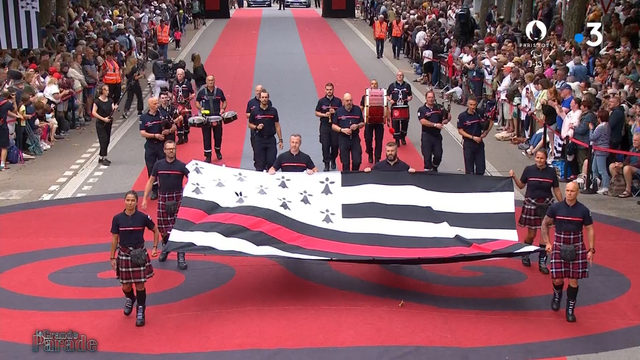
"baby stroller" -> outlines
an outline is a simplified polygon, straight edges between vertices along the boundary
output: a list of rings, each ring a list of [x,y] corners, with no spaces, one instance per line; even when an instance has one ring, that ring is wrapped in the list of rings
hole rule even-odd
[[[485,98],[482,102],[480,109],[480,113],[482,114],[484,121],[489,121],[494,123],[497,119],[497,103],[495,99],[489,99]]]

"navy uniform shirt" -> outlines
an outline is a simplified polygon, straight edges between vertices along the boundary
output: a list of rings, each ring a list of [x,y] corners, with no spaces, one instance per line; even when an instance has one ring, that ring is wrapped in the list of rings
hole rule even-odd
[[[535,164],[526,167],[522,173],[520,181],[527,186],[525,197],[535,199],[545,199],[553,197],[553,188],[559,187],[559,182],[555,168],[548,166],[542,169],[538,168]]]
[[[182,82],[175,82],[172,88],[172,91],[175,101],[180,104],[185,104],[188,100],[189,96],[194,93],[193,87],[191,81],[189,81],[185,78]]]
[[[396,81],[391,84],[387,90],[387,94],[390,96],[393,101],[398,102],[398,99],[402,99],[405,105],[408,105],[407,97],[412,96],[412,92],[410,84],[405,81],[401,84]]]
[[[341,128],[349,128],[351,125],[363,123],[364,121],[362,111],[359,107],[353,105],[351,111],[349,111],[343,106],[342,106],[335,111],[336,120],[336,124]],[[355,138],[359,136],[359,128],[358,130],[352,131],[352,135],[348,135],[341,133],[344,137],[351,138]]]
[[[111,232],[113,234],[119,235],[119,245],[122,247],[143,248],[144,244],[144,234],[145,228],[152,230],[155,228],[155,224],[149,215],[148,215],[136,210],[131,216],[127,215],[124,211],[114,216],[112,221]]]
[[[380,161],[373,166],[372,170],[381,171],[388,171],[407,172],[410,168],[410,166],[398,158],[395,163],[391,164],[386,160]]]
[[[473,114],[471,114],[467,111],[463,111],[458,117],[457,129],[462,129],[466,132],[471,136],[481,136],[483,132],[482,125],[483,120],[480,115],[476,112]],[[464,138],[465,142],[467,140],[472,141],[471,139]]]
[[[142,114],[140,118],[140,131],[145,131],[150,134],[161,134],[164,129],[162,123],[162,116],[159,108],[154,115],[148,112]],[[162,141],[155,139],[147,139],[147,141],[158,142]]]
[[[586,206],[579,202],[577,202],[572,206],[568,205],[565,199],[565,201],[554,203],[549,208],[546,215],[554,220],[555,228],[556,233],[561,232],[571,232],[576,233],[582,231],[583,226],[588,226],[593,224],[591,213]]]
[[[318,102],[315,111],[325,113],[332,109],[336,110],[342,106],[342,101],[338,98],[334,96],[330,100],[326,95],[318,100]],[[329,124],[329,118],[320,118],[321,124]],[[336,113],[334,113],[331,118],[331,123],[337,123],[336,117]]]
[[[188,176],[189,172],[184,163],[177,159],[169,163],[166,158],[156,162],[152,170],[152,176],[155,177],[158,182],[158,189],[160,193],[178,192],[182,192],[183,188],[183,179]]]
[[[199,91],[196,97],[196,101],[199,102],[202,108],[209,111],[209,114],[206,116],[219,116],[221,111],[221,106],[222,102],[226,101],[226,97],[221,89],[217,87],[212,91],[205,87]]]
[[[306,154],[301,151],[294,155],[290,150],[279,155],[273,165],[276,171],[280,170],[283,172],[303,172],[309,169],[314,169],[315,166],[311,158]]]
[[[263,130],[256,130],[256,136],[266,138],[272,137],[276,134],[276,130],[275,123],[279,123],[279,118],[278,114],[277,109],[269,105],[266,109],[259,107],[254,110],[250,115],[249,122],[255,125],[264,124]]]
[[[437,104],[434,104],[433,107],[430,107],[425,104],[418,109],[418,119],[420,120],[424,119],[432,123],[436,124],[441,123],[448,118],[448,111]],[[426,126],[422,125],[422,131],[436,136],[441,134],[441,129]]]
[[[5,103],[0,106],[0,126],[7,127],[8,127],[7,122],[8,111],[15,111],[14,108],[13,104],[10,99],[6,99],[2,97],[0,97],[0,102],[6,101]]]

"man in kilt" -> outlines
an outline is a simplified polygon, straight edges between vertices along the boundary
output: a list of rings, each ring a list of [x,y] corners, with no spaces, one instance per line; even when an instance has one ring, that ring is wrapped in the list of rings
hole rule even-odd
[[[125,210],[113,217],[111,229],[112,239],[110,257],[112,267],[122,285],[122,289],[126,299],[123,315],[128,316],[132,313],[133,306],[137,301],[137,311],[136,326],[145,326],[146,297],[145,282],[155,274],[148,254],[146,250],[144,236],[145,228],[154,232],[154,241],[152,253],[153,258],[157,256],[157,248],[160,236],[158,228],[154,223],[150,216],[137,210],[138,194],[133,190],[125,193]],[[134,294],[133,285],[135,285],[136,294]],[[118,253],[116,258],[116,249]]]
[[[176,79],[172,86],[172,91],[174,106],[178,112],[178,116],[174,121],[178,124],[177,129],[178,139],[177,144],[180,145],[188,142],[188,136],[190,132],[190,128],[187,120],[190,116],[191,112],[191,100],[195,98],[195,94],[192,82],[190,79],[186,79],[185,72],[183,69],[178,69],[176,73]]]
[[[549,207],[554,201],[554,196],[560,202],[563,200],[556,171],[553,167],[547,165],[547,154],[545,150],[538,150],[535,154],[535,164],[525,168],[519,180],[515,175],[515,173],[512,169],[509,173],[518,189],[523,189],[526,185],[525,199],[520,217],[518,222],[520,226],[529,228],[526,236],[523,242],[531,246],[536,236],[537,230],[541,228],[542,219],[546,214]],[[547,261],[546,244],[542,238],[539,244],[540,249],[539,256],[539,271],[544,274],[549,274],[549,270],[547,267]],[[531,267],[531,263],[529,255],[522,256],[522,264],[526,267]]]
[[[542,236],[546,243],[546,251],[551,254],[551,274],[553,286],[553,297],[551,307],[553,311],[559,311],[565,278],[569,279],[567,290],[566,319],[569,322],[576,322],[576,317],[574,313],[578,291],[578,279],[588,278],[588,264],[592,263],[595,252],[595,235],[591,213],[587,207],[577,201],[579,186],[575,181],[567,184],[565,191],[565,200],[551,205],[542,223]],[[555,224],[555,236],[553,244],[549,238],[549,230],[552,224]],[[587,251],[583,239],[583,227],[589,246]]]
[[[167,244],[170,233],[175,223],[179,207],[181,203],[183,191],[183,182],[184,178],[188,177],[189,171],[186,167],[186,164],[176,158],[176,143],[170,139],[164,142],[164,148],[165,158],[155,163],[145,189],[142,205],[143,209],[146,209],[147,203],[147,197],[152,190],[153,184],[157,178],[158,184],[158,196],[157,217],[158,227],[162,236],[163,248]],[[187,270],[187,265],[184,252],[179,252],[177,257],[178,261],[178,267],[182,270]],[[159,262],[164,262],[168,256],[168,252],[163,250],[159,258]]]

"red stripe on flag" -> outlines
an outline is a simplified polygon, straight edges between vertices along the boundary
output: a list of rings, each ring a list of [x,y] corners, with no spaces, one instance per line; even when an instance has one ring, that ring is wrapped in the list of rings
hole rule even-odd
[[[441,258],[481,253],[488,254],[496,250],[504,249],[517,243],[513,241],[499,240],[482,244],[474,244],[469,247],[421,248],[397,248],[365,245],[346,243],[318,238],[299,233],[280,225],[259,217],[249,215],[232,213],[219,213],[210,215],[199,209],[181,207],[178,218],[198,224],[209,223],[220,223],[241,226],[251,231],[261,232],[287,244],[313,250],[348,255],[382,258]]]

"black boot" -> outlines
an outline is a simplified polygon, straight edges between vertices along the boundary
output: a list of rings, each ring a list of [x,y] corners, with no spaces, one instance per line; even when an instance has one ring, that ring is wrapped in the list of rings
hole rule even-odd
[[[562,299],[563,293],[563,288],[564,284],[556,285],[554,283],[553,297],[551,307],[553,311],[558,311],[560,308],[560,303]]]
[[[185,253],[181,252],[178,252],[177,260],[179,269],[184,270],[188,269],[187,268],[187,264],[185,258]]]
[[[188,143],[189,139],[188,140],[189,134],[187,131],[185,134],[184,132],[183,139],[184,143]]]
[[[158,198],[157,190],[152,190],[151,194],[150,195],[150,199],[153,200],[157,200]]]
[[[331,168],[332,170],[336,170],[337,168],[336,160],[335,159],[331,161]]]
[[[543,252],[539,252],[539,270],[541,273],[546,275],[549,274],[549,270],[546,263],[547,261],[546,246],[542,245],[540,247]]]
[[[168,241],[168,236],[169,236],[168,234],[163,236],[162,243],[163,251],[160,253],[159,258],[159,262],[165,262],[169,254],[169,252],[165,251],[164,248],[165,248]]]
[[[522,265],[526,267],[531,267],[530,255],[526,255],[522,257]]]
[[[216,149],[215,151],[217,158],[217,160],[222,160],[222,156],[221,151],[220,149]]]
[[[406,144],[406,140],[407,139],[403,138],[401,140],[402,145],[406,145],[407,143]]]
[[[368,161],[369,163],[373,163],[373,156],[374,155],[370,154],[368,156]]]
[[[139,306],[137,307],[137,311],[136,326],[139,327],[144,326],[145,324],[145,307],[141,306]]]
[[[184,135],[182,134],[178,134],[178,142],[177,140],[176,145],[180,145],[184,144]]]
[[[211,163],[211,155],[210,153],[207,155],[205,155],[205,160],[203,160],[207,163]]]
[[[324,170],[325,172],[329,172],[330,170],[330,162],[324,162]]]
[[[133,306],[136,301],[136,297],[135,297],[133,289],[128,292],[128,293],[123,291],[126,297],[126,300],[124,308],[124,314],[125,316],[129,316],[132,312]]]
[[[566,314],[566,318],[567,322],[576,322],[575,309],[576,302],[578,290],[578,287],[572,287],[570,284],[567,289],[567,293]]]
[[[395,141],[397,147],[400,147],[401,143],[400,145],[400,141],[401,140],[397,139]]]

